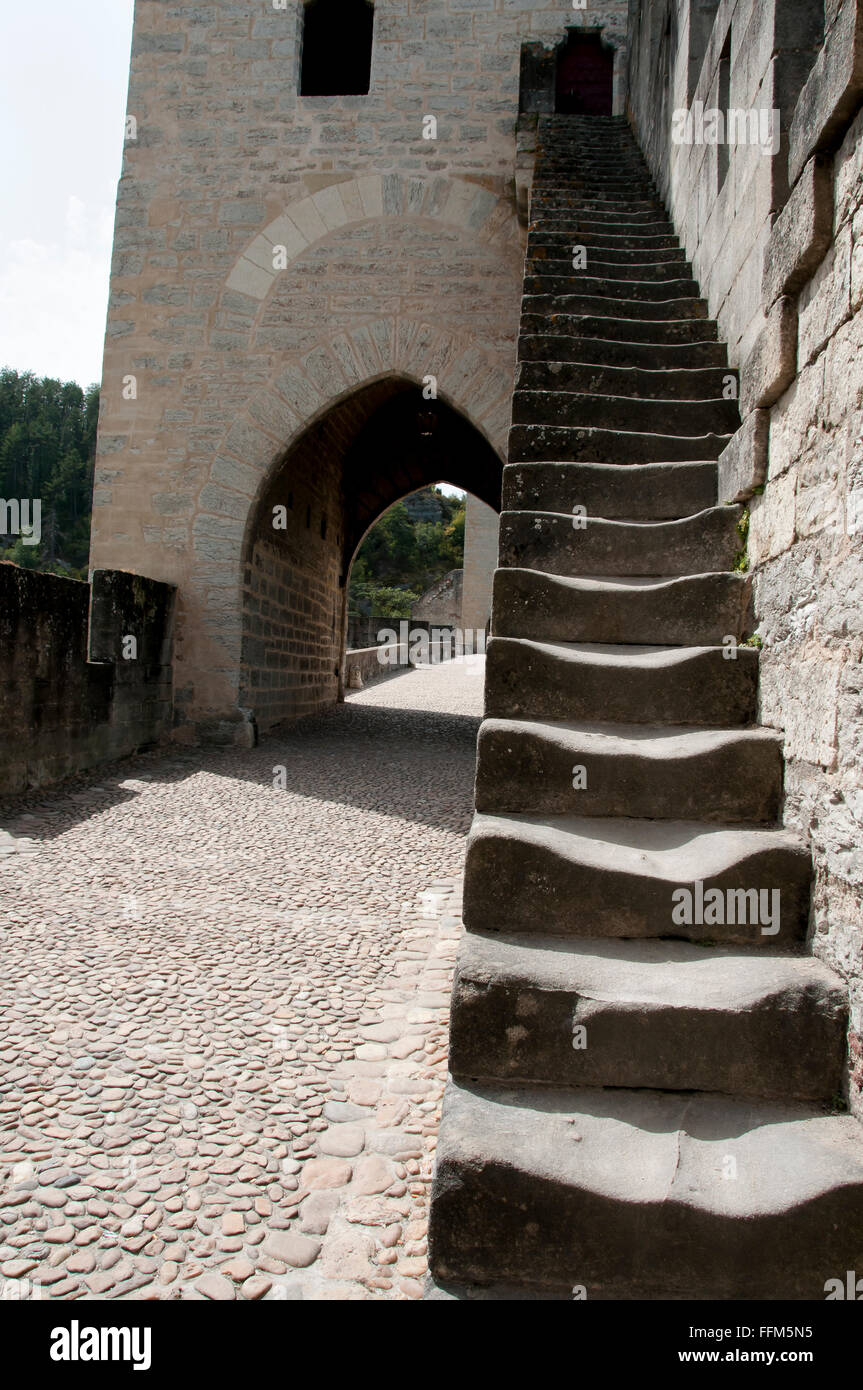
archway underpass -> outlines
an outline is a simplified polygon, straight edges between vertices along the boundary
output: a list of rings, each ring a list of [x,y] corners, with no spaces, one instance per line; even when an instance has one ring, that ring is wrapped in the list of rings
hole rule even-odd
[[[260,732],[291,719],[318,711],[339,700],[346,617],[347,584],[352,560],[363,537],[394,502],[442,478],[499,510],[502,461],[482,433],[442,398],[427,401],[417,383],[392,377],[366,385],[334,406],[289,449],[268,480],[251,515],[246,536],[243,571],[243,631],[240,706],[250,711]]]

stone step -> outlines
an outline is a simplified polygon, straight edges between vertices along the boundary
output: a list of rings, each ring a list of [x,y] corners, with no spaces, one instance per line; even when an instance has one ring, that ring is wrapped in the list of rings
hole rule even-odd
[[[548,333],[548,321],[538,317],[529,321],[530,331],[522,331],[518,345],[518,353],[520,361],[559,362],[606,367],[638,368],[653,371],[664,369],[726,367],[727,358],[725,345],[712,341],[683,341],[671,344],[606,339],[596,334],[596,320],[569,320],[576,328],[570,335],[563,331],[558,320],[554,333]],[[692,338],[693,325],[687,325]],[[704,326],[706,339],[709,322]]]
[[[579,234],[578,239],[585,240],[581,233],[612,238],[627,236],[633,245],[638,245],[639,239],[650,240],[657,237],[669,237],[674,230],[669,222],[655,217],[648,220],[649,215],[627,218],[614,213],[581,213],[568,210],[541,210],[531,216],[529,225],[531,230],[544,234],[557,231]]]
[[[655,195],[658,190],[644,161],[625,156],[583,158],[575,160],[562,153],[547,153],[538,158],[535,165],[534,181],[543,185],[556,185],[565,186],[582,182],[593,182],[600,188],[619,185],[630,186],[637,184],[646,188]]]
[[[793,951],[806,938],[812,861],[807,847],[790,832],[781,829],[714,827],[702,822],[477,813],[467,843],[463,920],[470,931],[543,934],[571,938],[676,939]]]
[[[589,167],[612,170],[619,167],[636,167],[649,177],[649,169],[641,151],[631,144],[615,142],[603,144],[595,140],[575,141],[560,140],[556,138],[550,142],[540,140],[537,146],[537,167],[541,168],[548,164],[564,164],[577,169]]]
[[[706,305],[698,296],[698,286],[694,280],[682,278],[670,279],[662,278],[636,279],[630,276],[601,276],[594,273],[594,267],[577,272],[571,266],[564,275],[526,274],[524,282],[524,301],[534,296],[552,296],[567,299],[572,296],[614,300],[665,305],[669,301],[691,302],[704,307],[706,317]],[[567,305],[557,306],[566,311]],[[685,315],[670,314],[675,317]]]
[[[591,720],[601,717],[609,722],[738,728],[755,722],[758,652],[750,647],[737,648],[735,659],[728,659],[721,647],[680,647],[607,644],[571,644],[493,637],[488,644],[486,676],[486,717]]]
[[[514,392],[512,422],[518,425],[540,425],[552,419],[557,426],[596,427],[641,433],[681,434],[691,438],[705,431],[731,435],[740,427],[738,401],[719,398],[707,400],[665,399],[661,400],[599,394],[583,394],[556,384],[552,389],[518,389]]]
[[[675,646],[715,646],[730,637],[739,643],[751,628],[751,580],[741,574],[707,573],[655,579],[582,575],[571,577],[523,567],[509,567],[495,571],[493,636],[570,643]],[[585,563],[577,556],[574,563]]]
[[[639,176],[625,176],[612,180],[588,176],[550,177],[544,174],[534,178],[531,190],[531,200],[539,199],[541,206],[558,200],[568,207],[572,205],[571,200],[584,200],[625,210],[630,207],[639,212],[649,208],[667,217],[666,208],[655,189]]]
[[[654,193],[655,183],[644,161],[624,154],[599,156],[593,155],[574,160],[562,152],[545,152],[537,159],[535,167],[535,180],[552,183],[590,179],[595,180],[600,186],[625,180],[639,180]]]
[[[734,390],[736,405],[737,373],[723,368],[680,368],[669,370],[622,368],[607,364],[569,362],[548,360],[544,362],[520,362],[516,372],[516,391],[571,391],[585,396],[634,399],[645,401],[671,400],[678,401],[701,401],[722,399],[730,383]]]
[[[470,932],[461,941],[452,996],[449,1070],[455,1080],[584,1088],[614,1088],[713,1093],[753,1098],[829,1102],[839,1091],[846,1050],[847,994],[836,974],[813,958],[704,947],[682,942],[563,942],[559,939],[480,935]]]
[[[568,514],[577,505],[584,506],[589,515],[621,520],[670,520],[692,515],[714,507],[717,499],[717,466],[709,462],[660,463],[639,465],[552,463],[512,464],[504,466],[502,502],[504,511],[550,511]]]
[[[572,514],[532,511],[505,511],[500,516],[499,565],[561,576],[647,577],[705,575],[714,572],[732,570],[743,543],[737,527],[743,515],[741,507],[722,506],[678,520],[654,521],[613,520]],[[643,616],[658,596],[642,597],[640,605]],[[625,610],[628,598],[622,597],[619,606]],[[629,602],[637,603],[636,591],[632,591]],[[595,594],[594,601],[599,602],[604,595]],[[600,640],[614,641],[611,634]],[[725,631],[737,631],[737,624]]]
[[[534,229],[528,232],[527,252],[531,255],[535,248],[548,249],[557,247],[570,248],[575,242],[604,253],[614,251],[629,252],[636,259],[650,260],[657,252],[671,252],[679,256],[683,255],[677,236],[665,234],[648,237],[638,237],[605,233],[592,233],[581,229],[576,235],[571,229]]]
[[[717,730],[522,720],[486,719],[479,730],[475,809],[490,814],[568,815],[702,821],[709,823],[767,825],[775,823],[779,814],[783,781],[782,740],[774,731],[762,729]]]
[[[596,215],[631,222],[635,220],[668,221],[664,208],[655,199],[638,197],[631,189],[626,196],[622,194],[616,199],[608,195],[600,197],[586,189],[574,190],[568,193],[557,190],[545,193],[534,185],[531,195],[531,220],[542,217],[548,212],[563,212],[585,217]]]
[[[531,204],[530,223],[541,223],[547,220],[578,224],[584,223],[587,229],[593,223],[597,229],[616,235],[626,234],[639,236],[666,235],[674,232],[673,224],[661,206],[651,205],[641,208],[631,208],[624,204],[613,206],[603,206],[594,210],[584,205],[588,200],[581,195],[568,197],[562,194],[557,203],[549,206]]]
[[[659,354],[671,347],[684,344],[690,347],[717,342],[717,329],[714,321],[702,318],[671,320],[623,317],[614,317],[609,313],[562,313],[552,314],[523,309],[520,324],[520,337],[539,335],[585,338],[599,340],[604,343],[649,344],[657,350],[654,365],[666,365],[668,361]],[[727,351],[724,346],[720,350],[723,360]],[[688,356],[684,355],[677,360],[688,361]]]
[[[603,237],[594,237],[589,240],[580,237],[576,244],[587,246],[589,255],[625,265],[645,264],[653,268],[657,265],[670,262],[680,265],[687,265],[684,251],[675,238],[655,238],[656,245],[643,239],[633,246],[614,246],[610,244],[603,250]],[[527,259],[555,259],[570,260],[572,253],[572,246],[577,240],[564,231],[548,233],[544,238],[535,233],[529,235],[527,249]]]
[[[462,1086],[450,1081],[445,1095],[431,1207],[429,1255],[432,1274],[439,1283],[515,1283],[590,1300],[824,1300],[826,1282],[863,1266],[863,1158],[859,1125],[851,1116],[820,1113],[811,1103],[749,1101],[682,1093]]]
[[[642,300],[610,293],[587,293],[579,294],[564,290],[557,292],[540,290],[525,293],[522,300],[522,316],[540,317],[552,322],[558,317],[589,316],[600,318],[608,317],[617,322],[649,322],[657,338],[664,334],[667,322],[704,321],[709,318],[706,302],[693,296],[668,297],[656,300]]]
[[[621,262],[598,260],[591,256],[587,256],[587,266],[582,270],[574,269],[571,260],[536,256],[528,258],[525,268],[531,282],[556,281],[589,275],[605,283],[634,284],[652,283],[658,294],[664,284],[682,283],[690,286],[695,283],[688,276],[688,266],[682,261],[660,261],[655,264],[647,262]]]
[[[517,424],[512,427],[509,438],[509,458],[511,462],[543,461],[558,462],[638,463],[710,460],[717,460],[730,441],[730,435],[683,436],[593,428]]]

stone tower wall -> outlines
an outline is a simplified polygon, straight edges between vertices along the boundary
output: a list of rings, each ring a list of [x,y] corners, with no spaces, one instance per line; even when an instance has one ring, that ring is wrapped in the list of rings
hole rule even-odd
[[[602,25],[619,49],[625,41],[626,0],[574,9],[558,0],[380,0],[375,7],[371,89],[367,96],[299,97],[301,3],[275,10],[272,0],[136,0],[128,108],[130,126],[118,196],[94,503],[92,565],[132,570],[179,586],[176,674],[177,714],[189,734],[229,736],[240,706],[260,699],[272,719],[307,711],[335,697],[340,636],[331,626],[347,564],[344,490],[339,457],[310,454],[305,441],[284,490],[302,493],[313,514],[294,513],[295,539],[276,564],[272,537],[261,537],[261,514],[288,451],[337,404],[368,383],[437,378],[440,397],[463,414],[502,456],[508,426],[523,255],[514,188],[520,54],[523,41],[559,42],[567,24]],[[437,138],[423,140],[423,116],[437,118]],[[275,268],[273,247],[284,247],[284,268]]]

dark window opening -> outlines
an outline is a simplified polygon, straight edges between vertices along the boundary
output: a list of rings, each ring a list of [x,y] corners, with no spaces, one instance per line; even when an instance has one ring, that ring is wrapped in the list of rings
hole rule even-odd
[[[369,93],[370,81],[374,8],[367,0],[307,0],[303,20],[300,95],[356,95]]]
[[[305,522],[306,528],[310,528],[311,518],[311,507],[307,505],[306,511],[306,515]]]
[[[598,116],[611,116],[613,108],[613,75],[614,61],[613,52],[602,44],[599,34],[586,34],[582,31],[569,30],[567,40],[558,51],[555,110],[560,114],[580,114]]]
[[[723,113],[723,128],[721,132],[723,137],[717,147],[718,190],[721,191],[726,181],[730,162],[728,118],[731,102],[730,92],[731,84],[731,29],[729,28],[722,54],[719,69],[718,109]]]
[[[320,533],[321,539],[326,539],[327,531],[327,519],[325,514],[321,517],[320,528]]]

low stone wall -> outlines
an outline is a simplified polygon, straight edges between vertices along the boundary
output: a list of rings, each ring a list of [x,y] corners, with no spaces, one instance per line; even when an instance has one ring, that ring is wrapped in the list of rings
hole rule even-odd
[[[347,652],[345,658],[345,676],[344,683],[346,693],[365,686],[400,669],[404,669],[410,664],[407,647],[403,645],[397,649],[397,656],[387,664],[382,663],[380,659],[381,647],[377,645],[371,647]],[[355,684],[358,676],[362,685]]]
[[[0,793],[8,794],[52,783],[95,764],[124,756],[154,743],[170,729],[172,705],[170,651],[174,587],[120,571],[95,571],[90,584],[0,562],[0,719],[4,732],[4,752],[0,767]]]

